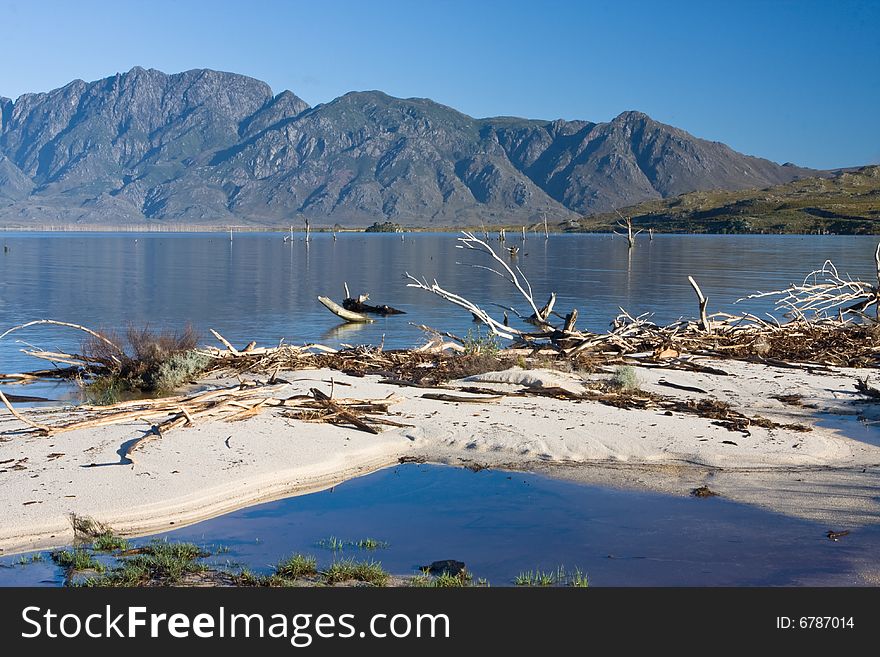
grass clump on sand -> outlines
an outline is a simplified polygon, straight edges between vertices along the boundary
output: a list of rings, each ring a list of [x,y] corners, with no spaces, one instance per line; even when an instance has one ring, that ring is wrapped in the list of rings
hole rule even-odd
[[[463,570],[454,576],[446,571],[435,577],[433,577],[426,572],[423,572],[410,578],[408,582],[408,586],[418,588],[464,588],[474,586],[484,587],[489,585],[485,579],[480,579],[474,582],[473,577],[467,570]]]
[[[275,566],[275,574],[283,578],[290,579],[298,579],[317,575],[317,560],[313,557],[300,554],[295,554]]]
[[[385,586],[388,582],[390,575],[382,568],[381,563],[373,561],[354,562],[351,558],[334,562],[322,575],[324,583],[332,585],[344,582],[356,581],[379,587]]]
[[[612,388],[622,392],[633,392],[639,389],[640,383],[635,369],[630,366],[618,366],[615,370],[609,383]]]
[[[244,587],[292,587],[313,584],[318,575],[317,562],[314,557],[297,553],[277,564],[272,574],[264,575],[257,574],[246,568],[242,568],[238,573],[231,575],[231,582],[237,586]]]

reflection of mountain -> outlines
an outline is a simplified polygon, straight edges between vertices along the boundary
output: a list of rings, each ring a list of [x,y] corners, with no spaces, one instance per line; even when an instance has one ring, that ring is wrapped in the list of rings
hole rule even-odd
[[[160,71],[136,69],[91,83],[78,80],[48,93],[26,94],[14,101],[0,98],[0,218],[21,223],[71,221],[122,223],[143,221],[223,224],[247,222],[287,224],[302,215],[318,223],[362,225],[385,219],[416,225],[536,221],[544,214],[559,219],[702,189],[741,189],[790,181],[811,171],[739,154],[723,144],[701,140],[638,112],[626,112],[607,123],[499,118],[475,119],[427,99],[397,99],[378,92],[354,92],[313,108],[288,90],[275,96],[265,83],[240,75],[201,69],[168,76]]]

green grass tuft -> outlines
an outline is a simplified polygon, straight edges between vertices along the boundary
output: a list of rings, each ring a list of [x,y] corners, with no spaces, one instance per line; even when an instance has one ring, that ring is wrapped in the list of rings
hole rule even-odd
[[[102,572],[104,569],[104,565],[97,561],[90,552],[82,549],[74,549],[72,550],[64,550],[52,552],[51,557],[56,564],[69,572],[91,571]]]
[[[42,562],[46,559],[42,553],[36,553],[29,555],[24,555],[20,556],[16,563],[23,566],[38,562]]]
[[[317,575],[317,560],[313,557],[300,554],[296,554],[275,566],[275,572],[278,576],[289,579],[295,579]]]
[[[355,548],[368,550],[383,549],[390,545],[386,542],[369,537],[355,541],[345,540],[340,539],[334,536],[331,536],[326,539],[318,540],[317,546],[335,551],[341,551],[347,548]]]
[[[356,562],[351,559],[335,561],[327,570],[322,573],[324,581],[328,585],[355,580],[379,587],[387,585],[389,574],[382,568],[381,563],[373,561]]]
[[[110,532],[106,532],[95,537],[92,543],[92,550],[99,552],[111,552],[129,549],[130,545],[126,539],[114,535]]]
[[[522,572],[513,579],[516,586],[531,587],[549,587],[553,586],[572,587],[589,587],[588,579],[585,573],[576,568],[572,572],[568,572],[564,566],[560,566],[554,571],[543,571],[539,570]]]
[[[79,585],[84,586],[109,586],[120,587],[143,586],[150,584],[161,585],[175,584],[188,575],[205,572],[208,568],[197,560],[210,555],[196,545],[189,543],[173,543],[166,540],[154,540],[146,545],[130,550],[136,554],[121,557],[117,566],[101,577],[84,579]]]
[[[344,549],[346,542],[334,536],[331,536],[326,539],[318,540],[318,546],[324,548],[329,549],[333,551],[340,551]]]

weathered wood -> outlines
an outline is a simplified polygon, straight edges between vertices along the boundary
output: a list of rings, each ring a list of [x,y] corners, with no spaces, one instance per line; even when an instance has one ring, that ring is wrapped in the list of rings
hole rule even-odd
[[[84,332],[103,342],[109,346],[120,355],[124,355],[123,349],[110,340],[105,336],[84,326],[72,323],[46,319],[36,320],[12,327],[0,335],[0,339],[2,339],[11,333],[29,327],[40,325],[51,325],[76,329]]]
[[[703,294],[699,286],[692,276],[688,275],[688,280],[693,288],[698,298],[700,317],[700,328],[706,332],[711,332],[711,324],[706,311],[708,300]]]
[[[312,387],[311,392],[316,400],[326,408],[333,411],[339,418],[361,430],[373,434],[379,434],[379,431],[372,427],[356,416],[343,408],[320,390]]]
[[[34,422],[24,417],[17,411],[14,408],[2,391],[0,391],[0,400],[15,418],[33,428],[37,430],[44,435],[48,436],[52,434],[53,430],[51,427]]]
[[[404,311],[385,305],[380,305],[376,306],[363,303],[369,295],[361,295],[358,299],[350,298],[343,299],[342,307],[346,310],[360,314],[367,313],[376,314],[385,316],[389,315],[406,314]]]
[[[615,209],[616,214],[621,218],[617,223],[618,226],[626,230],[626,233],[618,233],[614,230],[614,234],[623,235],[627,238],[628,248],[631,249],[635,246],[635,238],[642,230],[641,228],[633,234],[632,217],[624,216]]]
[[[57,401],[47,398],[38,396],[16,395],[11,393],[7,393],[6,396],[9,402],[24,403],[52,402]]]
[[[862,394],[874,399],[880,399],[880,388],[870,383],[867,377],[863,380],[858,378],[855,385],[855,389]]]
[[[74,355],[56,352],[21,350],[25,354],[32,357],[48,361],[54,363],[59,363],[75,367],[86,367],[95,364],[94,361]]]
[[[527,322],[543,328],[549,327],[549,318],[555,304],[557,297],[556,293],[553,292],[546,303],[532,315],[526,319]]]
[[[209,329],[213,336],[226,347],[231,354],[236,356],[240,354],[240,353],[232,344],[216,331],[213,329]]]
[[[499,401],[503,399],[505,395],[498,395],[474,397],[448,394],[444,393],[425,393],[420,396],[425,399],[457,403],[459,402],[470,403],[487,403]]]
[[[322,296],[318,296],[318,300],[329,310],[334,314],[343,319],[349,322],[370,323],[374,321],[374,320],[362,314],[347,310],[332,300],[327,297]]]
[[[689,392],[693,392],[703,394],[710,394],[705,390],[697,387],[679,384],[678,384],[661,379],[657,383],[658,385]]]

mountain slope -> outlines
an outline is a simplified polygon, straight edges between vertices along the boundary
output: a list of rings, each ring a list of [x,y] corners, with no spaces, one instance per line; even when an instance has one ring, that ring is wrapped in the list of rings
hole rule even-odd
[[[853,170],[839,171],[831,178],[808,178],[760,189],[728,191],[692,192],[668,199],[652,201],[621,209],[621,213],[631,217],[635,226],[660,232],[768,232],[862,234],[880,233],[880,166],[868,166]],[[591,216],[567,225],[568,230],[613,230],[619,218],[616,213],[605,213]]]
[[[354,92],[313,108],[288,90],[275,96],[265,83],[240,75],[199,69],[173,75],[139,68],[88,84],[79,79],[49,93],[25,94],[14,102],[0,98],[0,155],[9,159],[0,169],[0,217],[24,222],[175,222],[227,224],[249,222],[286,225],[306,216],[315,222],[361,225],[388,219],[415,225],[535,222],[544,216],[564,219],[696,190],[745,188],[790,181],[817,172],[742,155],[722,144],[702,140],[636,112],[625,112],[607,124],[584,121],[542,121],[505,117],[475,119],[427,99],[397,99],[378,92]]]

